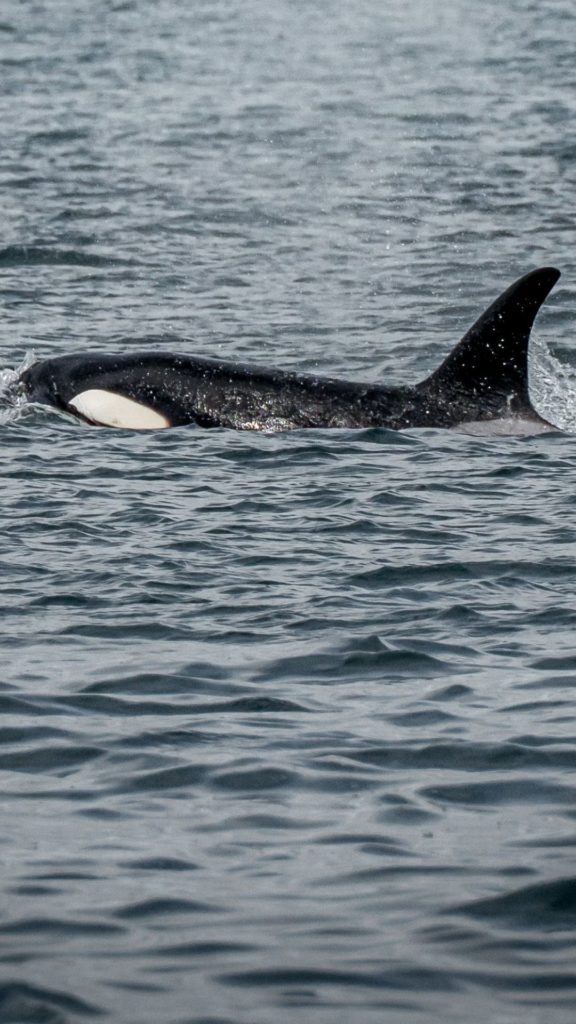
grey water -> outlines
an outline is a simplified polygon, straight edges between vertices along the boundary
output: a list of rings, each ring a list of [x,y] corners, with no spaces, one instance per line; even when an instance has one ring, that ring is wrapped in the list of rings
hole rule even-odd
[[[533,392],[564,430],[535,437],[471,437],[443,431],[308,431],[271,435],[183,428],[153,433],[90,428],[52,411],[4,401],[1,416],[0,1021],[4,1024],[55,1024],[99,1020],[122,1024],[481,1024],[569,1024],[576,1013],[576,460],[574,387],[576,124],[575,8],[569,1],[358,0],[353,4],[312,0],[3,0],[0,11],[0,368],[5,384],[25,359],[78,351],[153,347],[397,384],[424,378],[503,287],[534,266],[558,265],[564,275],[537,321]]]

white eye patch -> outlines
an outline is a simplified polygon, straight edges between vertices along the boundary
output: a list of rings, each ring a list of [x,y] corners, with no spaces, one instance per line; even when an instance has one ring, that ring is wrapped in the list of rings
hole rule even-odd
[[[98,425],[132,429],[163,429],[172,426],[165,416],[142,404],[126,397],[102,389],[90,389],[79,394],[69,401],[68,405],[82,416]]]

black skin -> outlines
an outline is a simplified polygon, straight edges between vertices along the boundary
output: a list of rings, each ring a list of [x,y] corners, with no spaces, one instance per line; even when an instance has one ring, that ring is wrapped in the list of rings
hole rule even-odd
[[[415,386],[390,387],[287,372],[250,365],[148,351],[115,355],[92,352],[35,362],[20,378],[30,400],[75,413],[68,403],[83,390],[102,389],[130,398],[164,415],[172,427],[192,423],[204,427],[264,430],[284,430],[304,428],[355,428],[379,426],[395,429],[418,427],[452,428],[460,423],[518,417],[546,425],[531,406],[528,391],[528,347],[531,328],[539,308],[561,274],[553,268],[541,268],[526,275],[505,291],[483,314],[435,372]]]

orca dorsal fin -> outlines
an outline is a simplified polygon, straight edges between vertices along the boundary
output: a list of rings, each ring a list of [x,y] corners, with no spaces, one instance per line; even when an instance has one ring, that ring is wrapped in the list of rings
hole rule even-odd
[[[528,392],[528,345],[533,322],[543,302],[561,275],[556,268],[545,267],[530,272],[511,285],[477,320],[436,371],[418,385],[418,389],[427,392],[442,393],[447,399],[473,396],[495,410],[503,397],[512,412],[521,412],[527,408],[532,410]]]

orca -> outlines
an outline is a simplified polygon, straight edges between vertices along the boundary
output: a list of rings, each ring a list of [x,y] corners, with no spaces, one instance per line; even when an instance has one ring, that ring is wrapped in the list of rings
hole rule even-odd
[[[396,430],[418,427],[469,429],[473,432],[532,433],[556,429],[534,410],[528,393],[528,352],[530,333],[537,312],[561,274],[555,268],[547,267],[532,271],[511,285],[479,318],[433,374],[412,386],[387,386],[377,383],[363,383],[197,357],[150,351],[75,354],[38,361],[21,374],[20,381],[29,400],[58,408],[94,425],[140,429],[160,429],[188,424],[244,430],[281,431],[305,428],[351,428],[384,427]]]

